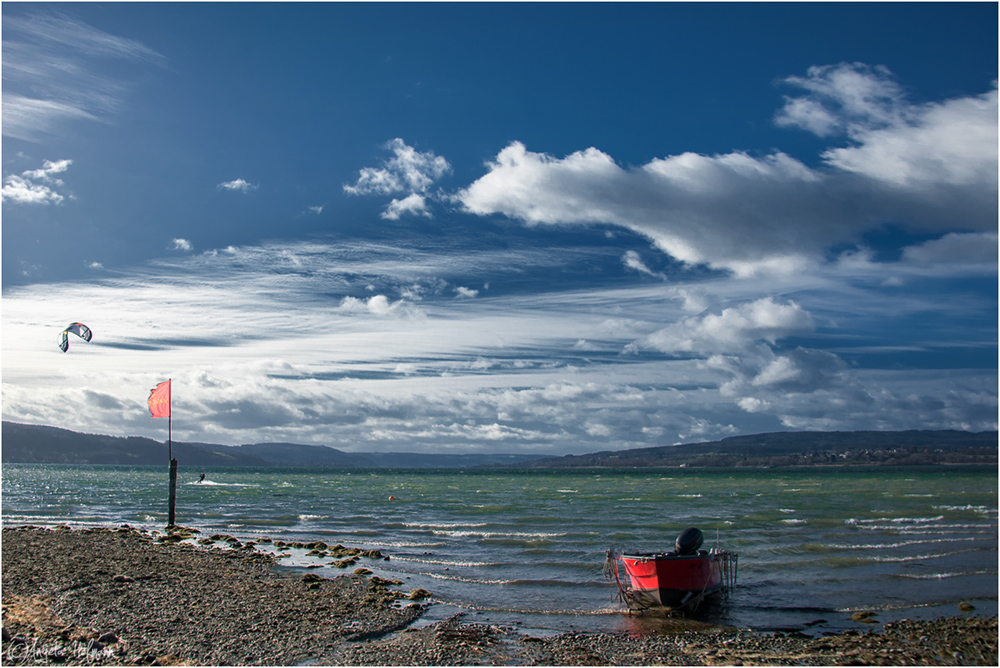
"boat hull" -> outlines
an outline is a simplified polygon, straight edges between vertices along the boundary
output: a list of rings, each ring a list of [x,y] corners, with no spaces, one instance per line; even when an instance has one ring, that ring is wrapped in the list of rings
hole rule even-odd
[[[723,576],[721,560],[713,552],[686,556],[670,555],[622,555],[621,559],[630,580],[629,601],[633,607],[643,608],[661,606],[674,608],[696,601],[723,590]]]

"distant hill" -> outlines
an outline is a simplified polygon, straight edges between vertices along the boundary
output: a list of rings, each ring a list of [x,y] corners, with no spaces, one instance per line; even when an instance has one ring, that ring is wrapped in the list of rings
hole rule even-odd
[[[283,443],[265,443],[231,446],[214,444],[173,442],[172,453],[185,466],[300,466],[354,468],[450,468],[488,466],[555,467],[805,466],[823,465],[998,464],[998,432],[975,433],[956,431],[860,431],[856,432],[782,432],[730,437],[719,441],[641,448],[557,457],[534,455],[494,454],[351,453],[324,446]],[[167,464],[167,443],[146,438],[86,434],[54,427],[2,422],[2,463],[149,464]]]
[[[998,464],[998,432],[915,431],[781,432],[730,437],[718,441],[599,452],[589,454],[539,458],[523,465],[531,467],[675,467],[684,466],[751,467],[784,466],[978,464]]]
[[[174,441],[171,447],[173,455],[183,466],[291,466],[423,468],[466,467],[522,463],[538,456],[505,454],[482,454],[452,455],[409,453],[349,453],[331,447],[283,443],[269,443],[235,446]],[[55,463],[123,465],[132,464],[168,464],[167,443],[143,437],[122,437],[81,433],[55,427],[22,424],[3,421],[0,448],[3,463]]]

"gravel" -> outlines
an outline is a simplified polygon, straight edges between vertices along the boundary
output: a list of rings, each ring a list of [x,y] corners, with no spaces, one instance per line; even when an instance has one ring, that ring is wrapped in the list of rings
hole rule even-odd
[[[310,573],[304,576],[279,573],[272,556],[218,537],[206,547],[182,540],[196,535],[191,529],[159,534],[126,527],[73,530],[67,528],[5,527],[2,532],[3,665],[24,665],[553,665],[997,665],[997,617],[962,617],[888,623],[882,629],[817,637],[728,629],[641,636],[622,634],[567,633],[545,638],[533,637],[510,627],[468,622],[462,614],[418,629],[414,623],[426,609],[418,594],[393,590],[399,583],[371,577],[362,570],[330,579]]]

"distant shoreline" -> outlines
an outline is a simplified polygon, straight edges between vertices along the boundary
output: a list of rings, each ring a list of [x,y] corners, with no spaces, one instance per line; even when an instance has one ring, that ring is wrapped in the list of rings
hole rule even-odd
[[[328,446],[285,443],[262,443],[238,446],[177,442],[172,442],[172,454],[185,467],[225,466],[339,468],[590,468],[759,468],[938,465],[998,465],[998,432],[930,431],[780,432],[729,437],[718,441],[644,447],[555,457],[538,454],[436,454],[405,452],[347,452]],[[2,422],[2,463],[98,464],[119,465],[140,464],[159,465],[167,462],[166,444],[146,438],[86,434],[49,426]]]

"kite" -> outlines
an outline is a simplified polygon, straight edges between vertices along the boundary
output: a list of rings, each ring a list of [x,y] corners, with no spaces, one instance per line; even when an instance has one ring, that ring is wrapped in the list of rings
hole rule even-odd
[[[69,346],[68,333],[72,333],[78,336],[88,343],[92,338],[92,332],[87,326],[82,323],[76,322],[71,324],[60,333],[59,347],[63,352],[67,352]]]

